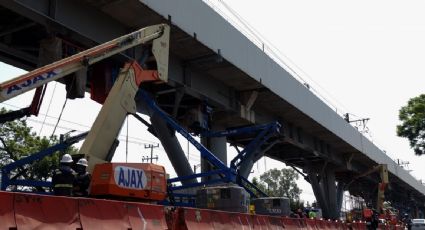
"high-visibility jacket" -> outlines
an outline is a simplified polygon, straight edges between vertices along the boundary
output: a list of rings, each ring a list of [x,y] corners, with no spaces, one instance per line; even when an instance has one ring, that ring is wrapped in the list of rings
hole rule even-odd
[[[75,180],[75,171],[73,170],[69,167],[59,167],[61,168],[55,170],[53,173],[52,180],[52,184],[53,190],[55,195],[62,196],[72,196],[74,182]]]

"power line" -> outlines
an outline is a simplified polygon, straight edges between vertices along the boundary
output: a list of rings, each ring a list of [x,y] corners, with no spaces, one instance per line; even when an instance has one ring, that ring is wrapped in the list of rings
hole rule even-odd
[[[143,157],[142,161],[147,160],[145,161],[149,161],[149,159],[151,164],[152,162],[153,161],[151,160],[156,159],[157,162],[158,160],[158,155],[155,156],[157,157],[153,157],[153,149],[155,148],[159,148],[159,144],[155,145],[149,144],[146,145],[146,143],[144,147],[146,149],[150,148],[150,157],[148,156],[143,156]]]
[[[57,122],[52,133],[52,137],[53,136],[60,121],[66,105],[68,98],[66,98],[64,103],[62,107],[62,109],[59,116],[57,120]]]
[[[61,119],[61,121],[76,125],[86,128],[91,129],[91,126],[67,120]],[[157,143],[157,142],[139,138],[131,136],[129,136],[129,138],[143,142],[150,143]],[[18,109],[19,109],[23,108],[21,107],[7,103],[2,102],[1,104]],[[39,113],[41,115],[54,119],[58,119],[58,117],[52,116],[47,114]],[[40,123],[41,125],[41,121],[35,120],[37,119],[27,118],[29,120],[33,122]],[[74,128],[67,128],[69,127],[64,128],[64,126],[58,126],[59,128],[69,130],[74,130]],[[119,136],[124,138],[126,136],[124,135],[119,135]],[[55,125],[51,124],[47,126],[53,126]],[[79,131],[82,132],[86,132],[84,131]]]
[[[49,112],[50,108],[55,92],[57,84],[57,82],[55,82],[51,98],[50,99],[47,109],[47,113]],[[41,133],[41,132],[43,128],[45,120],[46,122],[46,117],[45,117],[41,126],[39,133]],[[45,90],[47,90],[46,88]],[[47,88],[47,85],[46,86]]]
[[[255,39],[261,43],[263,50],[265,45],[270,49],[270,53],[282,64],[282,66],[287,68],[307,86],[309,86],[306,80],[294,69],[284,61],[281,57],[284,57],[306,77],[331,98],[337,104],[345,110],[345,112],[350,110],[330,93],[319,84],[311,77],[301,68],[297,65],[287,56],[271,42],[260,33],[251,25],[247,21],[225,2],[220,0],[219,2],[224,6],[224,8],[238,20],[242,26],[246,28]],[[324,101],[338,111],[338,106],[331,102],[318,91],[313,88],[311,90]],[[214,4],[208,0],[207,0],[210,4]],[[221,14],[225,14],[221,10]],[[243,29],[239,27],[238,29]]]

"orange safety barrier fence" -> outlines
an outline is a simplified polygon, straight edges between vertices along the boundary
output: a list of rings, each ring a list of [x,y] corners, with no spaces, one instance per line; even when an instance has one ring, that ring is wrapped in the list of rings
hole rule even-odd
[[[268,221],[266,217],[265,216],[255,215],[251,215],[252,223],[254,229],[267,229],[268,225]]]
[[[325,224],[325,229],[329,230],[333,229],[332,230],[336,229],[333,221],[327,220],[323,220],[323,221]]]
[[[234,225],[230,216],[231,214],[235,214],[233,213],[228,212],[210,211],[211,223],[213,229],[224,229],[222,230],[234,229]]]
[[[125,203],[123,202],[107,200],[102,200],[83,198],[79,198],[78,201],[80,218],[83,229],[123,229],[127,230],[131,228],[128,216],[127,208]]]
[[[361,230],[367,230],[367,226],[365,222],[361,222],[361,224],[359,221],[358,225],[358,229]]]
[[[285,229],[285,224],[284,226],[283,220],[282,218],[273,216],[269,216],[268,219],[269,224],[269,228],[275,230],[281,230]]]
[[[164,206],[136,203],[127,203],[127,208],[129,221],[132,229],[168,229],[165,217],[165,213]]]
[[[353,230],[365,230],[367,229],[366,224],[367,223],[361,222],[354,222],[356,223],[352,223],[351,226]]]
[[[17,229],[21,230],[32,229],[59,229],[63,230],[70,229],[74,230],[77,229],[81,229],[80,222],[78,216],[78,204],[76,199],[70,199],[65,197],[45,196],[41,195],[21,194],[16,193],[14,196],[14,206]]]
[[[235,229],[239,230],[250,229],[252,228],[252,218],[250,214],[236,213],[231,213],[230,215],[234,228]]]
[[[228,230],[233,229],[308,230],[332,230],[341,229],[366,230],[366,222],[356,222],[348,224],[342,222],[301,218],[294,218],[267,216],[189,208],[175,208],[141,203],[104,200],[85,198],[76,198],[5,192],[0,192],[0,230],[7,229],[58,229],[62,230],[71,229],[75,230],[90,229],[170,229],[175,230],[208,229]],[[402,229],[402,226],[386,225],[381,224],[378,228],[383,230],[394,229]]]
[[[304,219],[292,218],[282,218],[283,223],[285,227],[285,229],[292,230],[301,229],[306,228],[305,220]]]
[[[312,219],[309,219],[305,218],[306,228],[308,230],[316,230],[319,228],[316,225],[316,220]]]
[[[206,210],[200,209],[184,208],[184,218],[187,229],[214,229],[211,224],[211,218],[210,214],[211,213]]]
[[[315,219],[316,228],[319,230],[328,230],[327,227],[326,221],[322,220],[319,220]]]
[[[346,224],[340,221],[336,221],[335,223],[336,229],[343,230],[347,229]]]
[[[341,229],[337,221],[330,221],[330,228],[336,230]]]
[[[1,192],[0,195],[0,230],[7,230],[11,229],[16,228],[16,224],[14,215],[14,208],[13,199],[14,195],[13,193]]]

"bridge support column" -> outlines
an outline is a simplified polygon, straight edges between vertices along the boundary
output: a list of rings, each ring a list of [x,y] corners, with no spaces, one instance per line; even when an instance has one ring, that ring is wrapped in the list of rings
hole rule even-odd
[[[320,207],[322,209],[322,213],[324,218],[335,219],[339,218],[339,212],[338,207],[340,207],[337,200],[337,188],[335,178],[335,174],[334,170],[329,167],[323,168],[325,169],[320,171],[322,172],[318,174],[317,170],[313,169],[310,163],[307,163],[309,181],[312,186],[313,191]]]
[[[208,149],[218,158],[225,164],[227,165],[227,141],[226,137],[215,137],[213,138],[201,138],[201,143]],[[201,171],[203,172],[207,172],[212,170],[212,166],[205,160],[201,158]],[[211,180],[212,179],[216,179],[216,176],[211,176],[209,177],[205,177],[204,176],[203,181]],[[213,126],[212,130],[222,130],[222,127],[214,126]]]
[[[342,208],[343,201],[344,195],[344,188],[345,184],[342,182],[338,182],[337,185],[337,193],[336,191],[337,195],[336,197],[337,199],[337,212],[340,213]]]
[[[171,129],[166,123],[160,116],[154,113],[150,118],[152,126],[155,132],[157,137],[160,141],[165,150],[170,161],[176,173],[179,177],[184,176],[192,175],[193,173],[192,169],[179,142],[175,134],[175,130]],[[195,178],[190,180],[182,181],[183,186],[185,184],[196,183],[197,181]]]

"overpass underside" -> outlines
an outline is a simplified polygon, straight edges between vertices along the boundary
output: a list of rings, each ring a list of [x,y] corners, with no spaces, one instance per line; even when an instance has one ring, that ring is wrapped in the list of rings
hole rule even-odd
[[[210,49],[199,41],[197,33],[188,33],[174,24],[173,15],[163,16],[136,0],[60,0],[31,1],[25,0],[0,0],[0,61],[28,70],[34,69],[39,63],[40,41],[52,36],[60,38],[71,47],[88,48],[139,28],[158,23],[168,23],[172,25],[171,37],[169,83],[160,85],[151,85],[147,88],[156,98],[159,105],[172,116],[183,122],[190,111],[206,101],[213,107],[212,126],[218,129],[271,122],[277,120],[283,124],[283,137],[270,149],[266,151],[265,155],[294,167],[302,169],[306,179],[311,183],[317,199],[327,217],[337,217],[341,202],[342,191],[347,190],[351,193],[372,201],[376,199],[378,175],[371,175],[351,183],[349,187],[344,186],[351,182],[353,177],[372,168],[376,162],[310,117],[295,106],[279,96],[263,84],[260,76],[258,81],[241,70],[225,58],[226,50]],[[410,206],[424,207],[425,199],[423,194],[393,174],[390,177],[391,188],[386,197],[400,203],[412,200]],[[226,154],[222,144],[227,140],[202,140],[212,149],[220,150],[219,158],[226,162]],[[230,139],[226,141],[239,145],[247,144],[247,139]],[[115,61],[121,62],[127,58],[123,55],[114,57]],[[131,50],[124,55],[135,57],[137,50]]]

